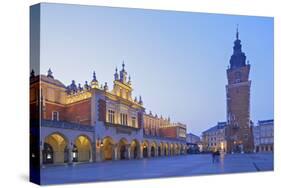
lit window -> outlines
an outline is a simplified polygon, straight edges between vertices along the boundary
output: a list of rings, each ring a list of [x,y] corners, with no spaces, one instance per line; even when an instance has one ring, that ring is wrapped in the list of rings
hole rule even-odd
[[[120,114],[120,121],[122,125],[128,125],[127,118],[127,114],[121,113]]]
[[[59,112],[55,111],[53,111],[52,114],[52,120],[57,121],[59,121]]]
[[[132,126],[135,127],[136,127],[136,117],[132,117]]]
[[[108,122],[113,123],[114,125],[115,121],[115,111],[111,110],[108,110]]]

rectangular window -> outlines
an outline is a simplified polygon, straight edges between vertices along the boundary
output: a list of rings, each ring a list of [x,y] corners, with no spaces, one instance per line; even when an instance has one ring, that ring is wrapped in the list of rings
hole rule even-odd
[[[136,127],[136,117],[132,117],[132,126],[135,127]]]
[[[121,113],[120,114],[120,123],[123,125],[128,125],[127,116],[127,114]]]
[[[127,114],[125,114],[125,125],[128,125],[127,116]]]
[[[108,110],[108,122],[113,123],[114,125],[115,121],[115,111],[111,110]]]
[[[59,112],[55,111],[53,111],[52,114],[52,120],[55,121],[59,121]]]
[[[123,124],[123,116],[120,112],[120,124]]]

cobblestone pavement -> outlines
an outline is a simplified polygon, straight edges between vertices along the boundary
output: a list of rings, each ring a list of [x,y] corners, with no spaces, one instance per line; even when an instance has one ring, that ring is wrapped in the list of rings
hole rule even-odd
[[[136,160],[109,161],[98,163],[78,164],[71,166],[48,166],[41,169],[41,184],[58,184],[63,183],[107,181],[114,180],[142,179],[147,178],[175,177],[178,176],[207,175],[214,174],[246,172],[269,171],[273,170],[273,154],[263,154],[235,154],[222,156],[219,161],[213,163],[211,155],[209,154],[186,155],[169,157],[162,157],[146,159]]]

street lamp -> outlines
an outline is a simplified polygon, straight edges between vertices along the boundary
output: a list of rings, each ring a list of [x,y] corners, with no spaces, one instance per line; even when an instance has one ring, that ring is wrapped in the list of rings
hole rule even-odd
[[[221,142],[221,150],[224,151],[224,144],[225,143]]]
[[[101,145],[102,148],[103,144],[103,143],[99,136],[98,136],[96,145],[98,149]]]

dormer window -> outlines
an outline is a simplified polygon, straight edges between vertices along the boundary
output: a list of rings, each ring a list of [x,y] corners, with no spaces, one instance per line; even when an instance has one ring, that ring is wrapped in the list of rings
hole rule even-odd
[[[52,114],[52,120],[55,121],[59,121],[59,112],[55,111],[53,111]]]

